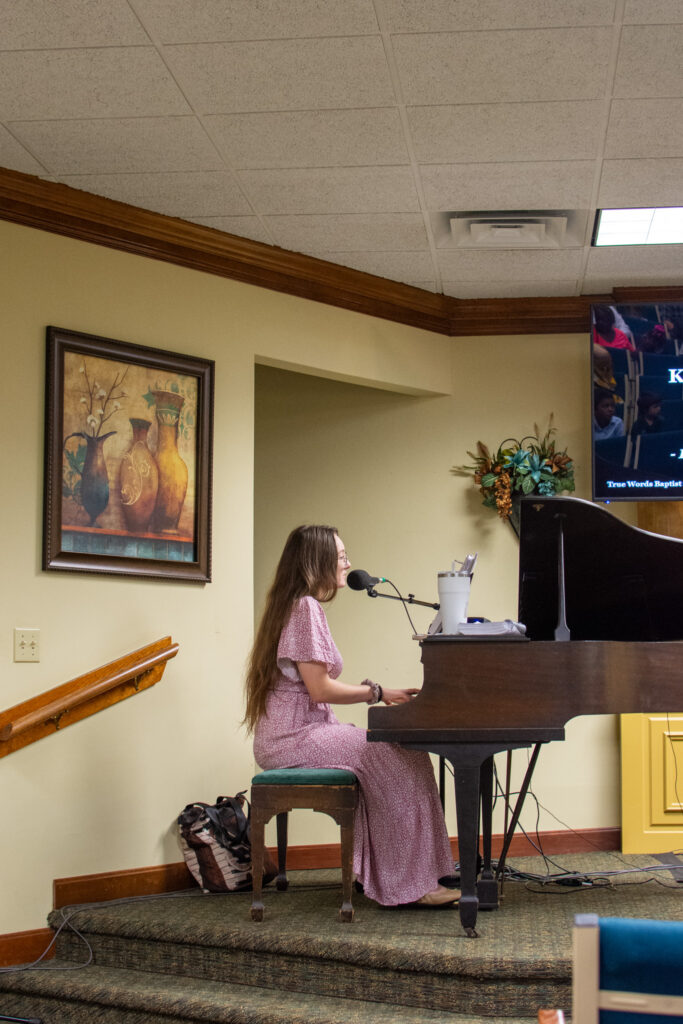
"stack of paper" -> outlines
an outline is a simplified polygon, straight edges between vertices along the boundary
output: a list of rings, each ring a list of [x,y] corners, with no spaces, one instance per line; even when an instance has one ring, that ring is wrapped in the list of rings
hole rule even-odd
[[[526,633],[526,627],[521,623],[507,619],[502,621],[459,623],[457,627],[458,631],[457,635],[470,636],[496,636],[513,635],[524,636]]]

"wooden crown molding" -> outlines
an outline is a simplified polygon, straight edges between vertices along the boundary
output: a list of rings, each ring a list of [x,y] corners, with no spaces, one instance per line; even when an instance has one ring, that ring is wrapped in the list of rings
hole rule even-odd
[[[88,242],[343,308],[449,336],[588,333],[592,301],[646,301],[654,297],[683,302],[683,288],[649,289],[615,289],[611,294],[599,296],[462,300],[434,293],[293,252],[136,207],[22,173],[0,168],[0,218]]]

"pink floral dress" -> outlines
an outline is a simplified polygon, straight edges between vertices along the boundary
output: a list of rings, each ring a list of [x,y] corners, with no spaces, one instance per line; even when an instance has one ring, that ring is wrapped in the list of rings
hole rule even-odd
[[[427,752],[406,750],[394,744],[367,742],[365,729],[339,722],[328,703],[313,703],[297,669],[297,661],[323,663],[334,680],[342,672],[342,659],[331,635],[323,608],[312,596],[299,599],[281,636],[278,648],[279,677],[268,699],[267,710],[255,728],[254,755],[262,769],[293,767],[341,768],[353,771],[360,781],[360,799],[355,821],[354,870],[367,896],[386,906],[412,902],[436,888],[440,877],[453,873],[453,860],[431,764]]]

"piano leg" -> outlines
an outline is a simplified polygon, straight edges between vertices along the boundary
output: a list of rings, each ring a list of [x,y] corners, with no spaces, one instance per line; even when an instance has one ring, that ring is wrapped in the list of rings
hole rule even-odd
[[[459,903],[460,920],[467,936],[472,938],[479,937],[475,929],[479,904],[477,893],[476,880],[478,840],[478,822],[480,791],[480,764],[465,766],[453,764],[456,799],[456,816],[457,816],[461,895]]]
[[[477,892],[480,909],[497,909],[499,905],[498,898],[498,885],[491,867],[492,837],[493,774],[493,756],[487,758],[481,765],[480,782],[482,822],[482,848],[483,860],[481,873],[477,885]]]
[[[459,906],[461,924],[467,936],[474,938],[478,937],[476,926],[479,903],[477,888],[477,867],[479,831],[480,783],[484,778],[484,792],[488,792],[483,818],[490,833],[493,755],[499,751],[531,746],[526,741],[469,743],[435,742],[402,742],[407,748],[427,750],[447,759],[453,767],[458,835],[461,896]],[[490,870],[490,844],[488,862]]]

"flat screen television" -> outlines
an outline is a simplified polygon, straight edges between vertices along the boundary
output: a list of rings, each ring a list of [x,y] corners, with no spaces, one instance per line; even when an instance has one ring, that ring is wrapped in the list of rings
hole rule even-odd
[[[650,303],[644,304],[594,304],[591,309],[592,439],[593,500],[599,502],[683,499],[683,303]]]

